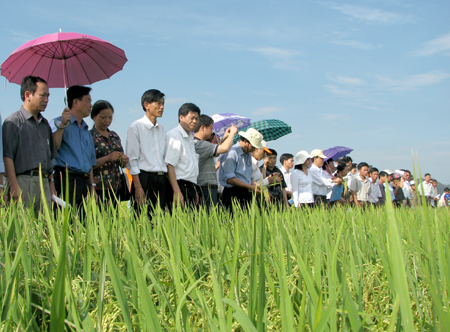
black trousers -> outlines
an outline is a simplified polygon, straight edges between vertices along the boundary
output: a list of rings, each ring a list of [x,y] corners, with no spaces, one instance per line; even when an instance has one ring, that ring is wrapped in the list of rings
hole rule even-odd
[[[314,197],[314,206],[318,207],[322,205],[325,206],[326,206],[328,202],[327,203],[326,194],[325,196],[319,195],[313,195]]]
[[[236,186],[230,187],[232,188],[225,187],[223,191],[222,198],[222,202],[224,206],[225,207],[231,211],[232,209],[232,204],[233,200],[236,200],[239,205],[244,209],[246,209],[248,204],[251,204],[252,200],[252,194],[248,189]]]
[[[84,210],[82,204],[84,199],[89,196],[90,190],[90,177],[89,173],[82,173],[70,171],[66,172],[66,168],[60,167],[54,167],[54,176],[55,188],[57,192],[58,196],[63,197],[63,200],[67,203],[72,205],[76,208],[80,210]],[[66,181],[68,180],[69,197],[65,197],[66,193]]]
[[[152,215],[157,204],[159,198],[159,205],[163,211],[167,207],[169,199],[171,199],[170,193],[168,189],[170,185],[167,178],[165,173],[163,174],[158,173],[154,172],[147,172],[141,170],[139,176],[139,180],[144,191],[146,197],[146,201],[148,205],[147,213],[151,221],[152,219]],[[134,210],[139,213],[141,210],[142,206],[135,201],[135,192],[134,181],[131,187],[131,197]]]

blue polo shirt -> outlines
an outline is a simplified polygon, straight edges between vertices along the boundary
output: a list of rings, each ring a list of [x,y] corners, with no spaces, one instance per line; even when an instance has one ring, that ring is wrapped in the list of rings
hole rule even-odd
[[[234,187],[226,182],[226,181],[232,178],[236,178],[241,181],[247,184],[252,185],[252,158],[250,153],[246,154],[243,151],[238,141],[235,145],[233,145],[228,153],[222,155],[220,159],[221,162],[219,170],[219,181],[222,186],[230,188]]]
[[[69,170],[86,173],[90,172],[91,168],[97,164],[94,143],[91,133],[88,129],[88,125],[82,119],[81,127],[79,127],[78,122],[72,114],[71,122],[69,126],[64,129],[61,145],[58,151],[58,157],[52,161],[54,166],[66,167],[67,163]],[[53,134],[57,131],[55,124],[55,120],[60,123],[62,117],[61,116],[52,120],[50,124]]]

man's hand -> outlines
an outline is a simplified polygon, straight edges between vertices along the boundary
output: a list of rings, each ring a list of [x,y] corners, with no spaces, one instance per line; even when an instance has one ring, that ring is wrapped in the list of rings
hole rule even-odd
[[[62,114],[62,116],[60,126],[64,127],[68,123],[71,121],[71,113],[69,108],[65,108]]]
[[[230,135],[234,137],[238,130],[236,126],[234,125],[231,126],[231,127],[226,130],[223,136],[222,141],[226,140]]]
[[[136,203],[140,204],[144,204],[145,202],[146,196],[145,198],[145,193],[142,187],[136,187],[135,185],[135,199]]]
[[[57,190],[56,192],[54,181],[52,180],[49,185],[50,187],[50,191],[52,195],[57,196]]]
[[[173,195],[174,205],[175,207],[180,204],[183,209],[185,204],[184,202],[184,198],[181,192],[182,191],[174,191],[174,197]]]
[[[251,189],[250,190],[255,193],[258,194],[262,193],[261,192],[260,185],[259,183],[255,183],[255,181],[253,185],[251,185]]]
[[[18,184],[19,183],[11,184],[10,182],[10,194],[13,200],[17,202],[21,197],[23,201],[23,194],[21,189]]]

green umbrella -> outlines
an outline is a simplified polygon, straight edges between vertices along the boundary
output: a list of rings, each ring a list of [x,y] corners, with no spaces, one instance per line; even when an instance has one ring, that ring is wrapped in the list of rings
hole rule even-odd
[[[250,126],[244,128],[240,131],[246,131],[250,128],[253,128],[257,130],[262,134],[265,141],[271,141],[275,140],[292,132],[291,127],[283,121],[275,119],[270,119],[268,120],[263,120],[252,122],[251,121]],[[236,134],[234,140],[234,144],[240,139],[240,135]]]

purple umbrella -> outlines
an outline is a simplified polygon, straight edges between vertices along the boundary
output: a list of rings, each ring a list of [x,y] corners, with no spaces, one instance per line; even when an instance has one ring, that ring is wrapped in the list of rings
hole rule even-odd
[[[215,114],[210,117],[214,120],[213,131],[222,138],[227,129],[234,125],[239,129],[246,127],[250,125],[250,119],[236,114],[230,113],[224,113],[220,114]]]
[[[330,148],[328,149],[323,151],[324,155],[328,158],[326,160],[333,158],[333,160],[339,159],[339,158],[344,156],[350,153],[353,149],[341,146],[336,146],[332,148]]]

